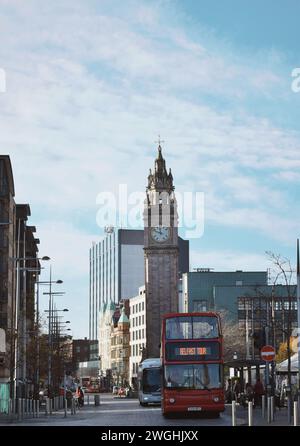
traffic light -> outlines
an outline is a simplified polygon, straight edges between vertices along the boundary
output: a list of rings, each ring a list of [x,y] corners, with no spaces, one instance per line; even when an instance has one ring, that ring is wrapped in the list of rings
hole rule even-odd
[[[265,337],[265,333],[264,329],[262,329],[260,330],[254,331],[253,335],[254,345],[255,348],[260,349],[264,346],[266,342]]]

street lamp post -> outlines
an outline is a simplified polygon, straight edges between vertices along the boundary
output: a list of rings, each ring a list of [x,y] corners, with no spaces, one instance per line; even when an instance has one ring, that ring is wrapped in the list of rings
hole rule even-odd
[[[19,336],[19,317],[20,295],[20,270],[21,272],[20,263],[21,260],[24,264],[28,260],[41,260],[46,261],[51,259],[47,255],[41,258],[31,257],[19,257],[19,251],[18,256],[10,259],[16,262],[16,285],[15,308],[15,325],[14,329],[15,333],[14,340],[14,373],[13,379],[14,383],[13,388],[13,396],[15,400],[17,397],[17,392],[18,370],[19,348],[19,344],[18,340]],[[26,267],[21,269],[26,270]],[[19,240],[18,243],[19,246]]]
[[[51,389],[52,375],[52,336],[53,314],[53,301],[52,296],[55,295],[62,295],[65,293],[59,292],[52,292],[52,282],[53,284],[55,282],[51,280],[52,278],[52,271],[50,266],[50,279],[48,283],[49,283],[49,293],[42,293],[45,295],[49,295],[49,305],[48,310],[49,314],[48,333],[48,393],[50,394]],[[57,281],[55,283],[64,283],[61,281]]]
[[[40,373],[40,351],[39,330],[39,286],[42,285],[49,285],[49,281],[38,281],[37,283],[36,281],[37,287],[37,292],[36,313],[36,332],[37,352],[36,361],[37,365],[36,370],[36,381],[37,389],[39,389]],[[53,283],[58,284],[60,284],[64,282],[61,280],[55,280],[57,281],[53,281]]]
[[[298,328],[297,339],[298,361],[298,405],[300,402],[300,268],[299,247],[299,239],[297,239],[297,324]]]

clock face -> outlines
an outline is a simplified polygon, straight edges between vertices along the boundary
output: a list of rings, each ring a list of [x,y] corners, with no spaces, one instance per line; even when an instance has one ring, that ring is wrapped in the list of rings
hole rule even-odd
[[[151,235],[154,241],[159,242],[164,242],[169,239],[170,233],[170,229],[167,227],[156,227],[151,229]]]

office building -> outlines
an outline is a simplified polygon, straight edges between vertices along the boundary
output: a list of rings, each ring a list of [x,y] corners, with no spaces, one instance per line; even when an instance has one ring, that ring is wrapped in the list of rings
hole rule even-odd
[[[223,310],[228,312],[228,317],[233,318],[237,320],[237,311],[236,307],[237,297],[248,291],[248,287],[254,289],[259,286],[263,286],[268,284],[268,276],[267,271],[243,271],[221,272],[213,271],[207,268],[199,268],[195,271],[183,274],[181,280],[179,302],[179,310],[182,312],[190,312],[216,310]]]
[[[123,299],[127,299],[137,294],[139,287],[145,283],[144,258],[144,230],[118,229],[108,227],[105,236],[99,243],[94,243],[90,251],[89,314],[89,340],[95,340],[99,339],[99,313],[100,309],[108,306],[112,303],[117,304]],[[178,237],[179,257],[179,271],[182,273],[189,271],[189,242]]]

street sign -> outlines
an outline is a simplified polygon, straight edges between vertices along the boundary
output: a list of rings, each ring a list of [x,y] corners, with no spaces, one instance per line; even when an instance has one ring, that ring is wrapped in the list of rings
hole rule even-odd
[[[275,358],[275,351],[274,347],[270,346],[271,345],[267,345],[263,347],[262,346],[261,352],[261,356],[262,360],[267,361],[265,362],[270,362],[274,360]]]

